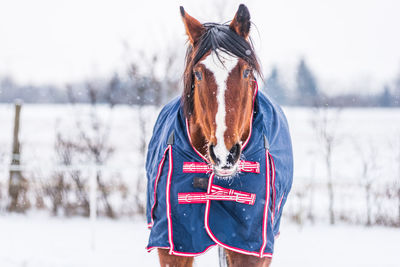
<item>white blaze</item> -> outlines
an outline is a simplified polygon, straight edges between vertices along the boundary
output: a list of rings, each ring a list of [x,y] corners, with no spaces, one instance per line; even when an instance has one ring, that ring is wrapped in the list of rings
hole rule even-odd
[[[215,120],[216,122],[216,135],[217,143],[215,147],[214,151],[216,155],[220,160],[221,166],[225,166],[229,152],[230,148],[226,148],[224,140],[224,134],[226,130],[226,119],[225,96],[225,92],[227,88],[227,79],[232,69],[236,66],[238,62],[237,58],[221,52],[219,54],[222,64],[220,61],[213,53],[210,55],[202,62],[208,70],[209,70],[213,73],[217,86],[217,98],[218,106]]]

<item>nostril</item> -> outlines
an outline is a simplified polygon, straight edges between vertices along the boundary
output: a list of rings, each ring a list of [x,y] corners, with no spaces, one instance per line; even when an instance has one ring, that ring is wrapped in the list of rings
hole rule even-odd
[[[213,160],[216,165],[219,165],[220,164],[220,160],[216,157],[214,149],[215,146],[212,144],[210,144],[209,149],[210,156],[212,160]]]
[[[229,151],[230,153],[228,157],[228,164],[234,165],[238,160],[240,156],[241,151],[241,147],[239,143],[236,143]]]
[[[240,149],[239,144],[235,144],[230,150],[230,152],[232,155],[236,155],[239,150]]]

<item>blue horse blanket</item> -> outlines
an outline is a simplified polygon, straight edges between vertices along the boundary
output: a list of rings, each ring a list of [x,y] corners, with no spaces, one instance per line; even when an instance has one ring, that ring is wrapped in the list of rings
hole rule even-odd
[[[291,141],[287,121],[281,109],[261,92],[257,92],[254,105],[251,135],[242,152],[241,171],[231,178],[221,178],[216,176],[208,166],[208,161],[194,149],[189,138],[187,123],[181,107],[180,99],[176,98],[163,108],[156,122],[148,148],[146,168],[148,182],[147,191],[147,217],[148,225],[151,229],[147,249],[162,248],[169,249],[170,254],[184,256],[195,256],[205,252],[211,247],[217,245],[244,254],[262,257],[272,257],[275,238],[278,234],[282,211],[291,188],[293,175],[293,161]],[[206,181],[206,188],[195,187],[196,179]]]

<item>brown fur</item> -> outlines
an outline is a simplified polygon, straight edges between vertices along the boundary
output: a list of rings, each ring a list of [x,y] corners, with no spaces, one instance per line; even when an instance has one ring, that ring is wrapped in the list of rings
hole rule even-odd
[[[170,255],[167,249],[158,249],[159,258],[161,267],[190,267],[193,265],[194,257],[182,257],[180,256]]]
[[[228,264],[229,267],[269,267],[272,259],[270,258],[261,258],[253,256],[240,254],[229,250],[225,250],[226,254],[227,254]]]
[[[253,103],[254,88],[254,78],[252,74],[247,78],[243,78],[243,74],[244,70],[249,68],[245,61],[240,59],[238,64],[232,71],[227,81],[228,89],[225,96],[226,114],[226,122],[227,130],[224,137],[226,146],[229,150],[236,143],[244,142],[248,138],[250,126],[250,122]]]
[[[227,257],[229,267],[269,267],[271,262],[271,258],[260,258],[253,256],[245,255],[228,250],[225,250]],[[170,255],[167,249],[158,249],[159,258],[161,267],[189,267],[193,266],[194,257],[184,257],[180,256]]]

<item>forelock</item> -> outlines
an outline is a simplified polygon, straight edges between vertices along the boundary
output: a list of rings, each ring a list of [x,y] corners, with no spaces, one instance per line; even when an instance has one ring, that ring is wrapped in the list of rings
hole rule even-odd
[[[200,39],[198,44],[196,47],[192,60],[192,64],[194,65],[200,61],[206,53],[210,52],[214,52],[220,61],[219,52],[223,52],[235,57],[241,58],[247,62],[256,72],[259,72],[259,65],[251,43],[231,30],[228,25],[222,24],[210,23],[206,23],[202,25],[207,29]]]

